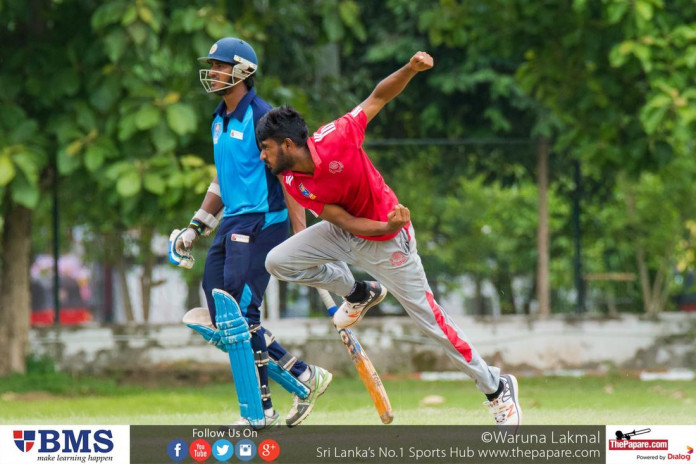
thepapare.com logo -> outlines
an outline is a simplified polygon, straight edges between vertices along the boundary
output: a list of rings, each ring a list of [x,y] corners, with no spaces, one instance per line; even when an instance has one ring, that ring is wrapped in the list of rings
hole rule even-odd
[[[35,430],[13,430],[13,438],[16,446],[22,453],[38,453],[39,455],[75,453],[80,453],[80,462],[99,462],[112,461],[111,457],[99,456],[110,452],[114,449],[113,434],[111,430],[105,429],[66,429],[62,430],[50,429],[39,429]],[[95,455],[84,455],[89,452]]]

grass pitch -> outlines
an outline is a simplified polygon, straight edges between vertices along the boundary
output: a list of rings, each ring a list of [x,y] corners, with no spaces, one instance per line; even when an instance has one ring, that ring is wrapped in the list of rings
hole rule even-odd
[[[91,378],[74,378],[62,373],[40,372],[0,379],[0,424],[10,425],[29,424],[118,424],[125,425],[228,424],[239,417],[233,383],[220,383],[199,387],[147,387],[117,384],[114,380]],[[696,383],[684,381],[641,381],[634,377],[616,374],[604,377],[560,378],[519,378],[520,398],[526,425],[595,425],[625,423],[658,424],[693,424],[696,394]],[[385,380],[394,412],[396,425],[491,425],[493,419],[481,404],[485,400],[471,381],[440,381],[430,382],[408,379]],[[313,412],[304,423],[314,425],[377,425],[381,423],[359,378],[336,377],[325,394],[319,399]],[[274,406],[284,415],[291,406],[291,397],[277,385],[272,384]]]

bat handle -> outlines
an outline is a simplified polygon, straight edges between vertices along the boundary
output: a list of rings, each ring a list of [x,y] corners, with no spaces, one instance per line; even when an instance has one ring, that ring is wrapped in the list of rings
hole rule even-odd
[[[329,316],[333,316],[338,309],[332,297],[328,291],[324,289],[317,289],[318,292],[328,312]]]

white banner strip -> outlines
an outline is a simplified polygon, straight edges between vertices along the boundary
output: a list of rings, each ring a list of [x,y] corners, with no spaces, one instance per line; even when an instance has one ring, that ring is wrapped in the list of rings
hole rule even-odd
[[[83,426],[67,425],[15,425],[13,426],[0,426],[0,455],[2,462],[17,464],[42,464],[48,462],[57,462],[95,464],[130,464],[130,426],[116,425],[87,425]]]

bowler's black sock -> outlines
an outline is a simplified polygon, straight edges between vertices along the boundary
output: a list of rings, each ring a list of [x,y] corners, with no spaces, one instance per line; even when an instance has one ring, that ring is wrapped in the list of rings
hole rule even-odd
[[[499,396],[502,392],[504,388],[504,385],[501,379],[499,382],[499,386],[497,391],[491,394],[486,394],[488,401],[492,401]]]
[[[347,296],[345,298],[348,302],[353,303],[358,303],[364,301],[367,296],[367,290],[366,292],[367,287],[364,281],[359,281],[355,283],[355,284],[351,293]]]

